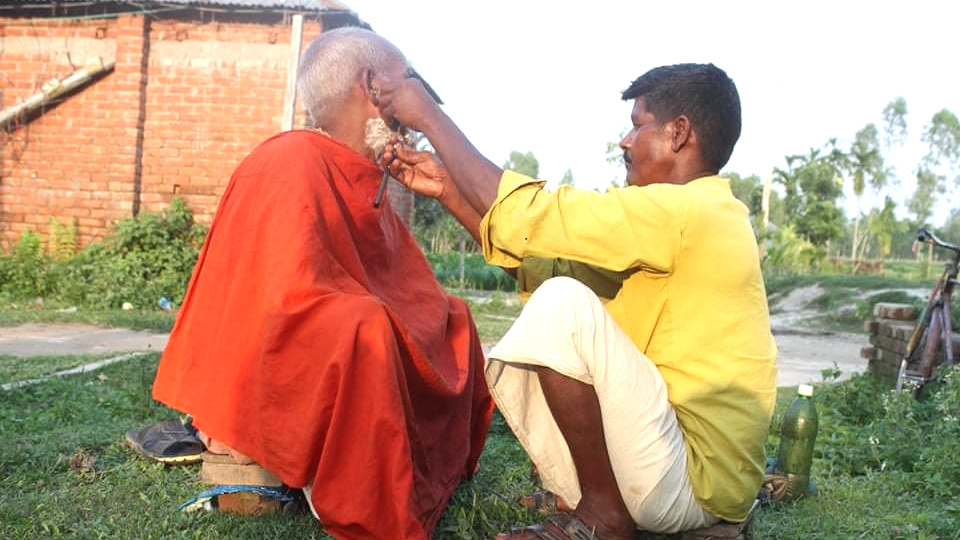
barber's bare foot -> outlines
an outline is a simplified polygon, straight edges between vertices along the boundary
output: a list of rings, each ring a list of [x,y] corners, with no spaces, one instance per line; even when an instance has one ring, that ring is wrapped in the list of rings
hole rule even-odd
[[[600,509],[594,510],[587,508],[581,503],[573,513],[585,524],[590,527],[595,528],[596,535],[601,539],[606,540],[632,540],[635,534],[636,526],[633,520],[629,515],[618,512],[605,512]]]
[[[572,514],[589,530],[588,534],[592,533],[599,540],[633,540],[636,532],[635,526],[629,515],[607,515],[603,518],[585,509],[578,507]],[[535,540],[543,538],[537,531],[524,529],[516,532],[500,533],[495,540]],[[542,527],[553,533],[553,537],[574,538],[572,534],[557,528],[556,524],[546,522],[540,526],[533,526],[537,528]]]

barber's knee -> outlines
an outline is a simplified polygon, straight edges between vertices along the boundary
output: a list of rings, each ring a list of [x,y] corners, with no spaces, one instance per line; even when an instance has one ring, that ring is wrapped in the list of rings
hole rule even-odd
[[[564,307],[588,302],[599,302],[598,298],[592,290],[578,280],[568,277],[561,276],[550,278],[542,283],[531,296],[528,305],[541,305],[550,306],[546,309],[564,309]]]

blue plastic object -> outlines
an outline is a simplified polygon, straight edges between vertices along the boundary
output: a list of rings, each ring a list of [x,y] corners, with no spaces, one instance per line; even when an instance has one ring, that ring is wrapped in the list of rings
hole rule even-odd
[[[218,485],[201,493],[185,502],[178,507],[178,510],[187,511],[192,511],[204,509],[209,510],[213,508],[211,501],[217,496],[230,493],[241,492],[252,492],[262,496],[278,500],[284,503],[290,502],[295,499],[293,491],[285,487],[252,486],[250,485]]]

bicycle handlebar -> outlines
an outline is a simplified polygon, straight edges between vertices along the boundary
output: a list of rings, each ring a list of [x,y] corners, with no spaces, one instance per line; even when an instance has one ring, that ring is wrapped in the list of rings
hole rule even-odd
[[[954,251],[960,254],[960,246],[948,243],[940,239],[934,234],[925,228],[922,228],[917,231],[917,241],[934,245],[934,246]]]

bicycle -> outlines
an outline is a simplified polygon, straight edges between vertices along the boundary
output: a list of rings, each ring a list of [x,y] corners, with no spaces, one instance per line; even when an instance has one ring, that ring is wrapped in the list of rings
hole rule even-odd
[[[952,340],[951,299],[954,287],[958,282],[958,266],[960,266],[960,246],[945,242],[926,229],[919,229],[914,247],[921,243],[931,244],[934,248],[952,251],[952,259],[947,262],[941,276],[931,292],[928,302],[918,318],[917,324],[908,341],[906,352],[899,368],[896,384],[896,391],[900,392],[909,384],[915,385],[914,395],[919,397],[924,386],[935,378],[934,371],[938,352],[942,349],[945,365],[955,365],[956,361]]]

